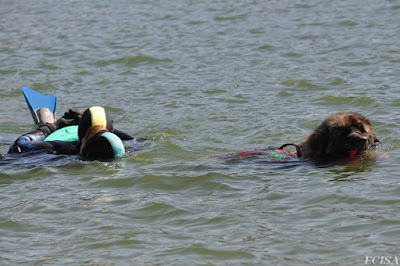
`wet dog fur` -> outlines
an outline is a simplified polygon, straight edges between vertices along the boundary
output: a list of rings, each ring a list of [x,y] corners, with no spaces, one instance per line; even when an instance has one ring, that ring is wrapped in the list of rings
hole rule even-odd
[[[317,127],[307,136],[305,141],[301,142],[297,147],[298,156],[306,159],[330,161],[336,159],[342,159],[349,158],[356,155],[360,155],[375,145],[379,141],[376,136],[371,124],[364,116],[354,112],[343,112],[330,115]]]

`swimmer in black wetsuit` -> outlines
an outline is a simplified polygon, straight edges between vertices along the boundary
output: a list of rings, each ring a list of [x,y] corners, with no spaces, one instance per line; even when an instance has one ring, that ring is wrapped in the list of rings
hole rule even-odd
[[[113,128],[112,121],[104,108],[97,106],[86,109],[83,114],[76,110],[70,110],[64,114],[65,115],[54,123],[39,123],[38,129],[20,136],[10,148],[8,153],[18,153],[36,150],[41,150],[53,152],[58,154],[79,155],[87,159],[103,159],[120,157],[125,154],[125,149],[122,140],[135,140],[133,136],[117,130]],[[58,130],[73,125],[78,125],[76,140],[68,141],[59,140],[45,141],[45,138]]]

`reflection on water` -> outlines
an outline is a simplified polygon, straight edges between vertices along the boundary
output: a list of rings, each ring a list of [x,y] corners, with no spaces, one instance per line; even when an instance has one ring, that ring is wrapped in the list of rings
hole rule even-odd
[[[38,166],[55,166],[62,165],[77,161],[79,159],[78,156],[58,155],[54,154],[50,154],[46,152],[40,151],[31,151],[33,152],[28,152],[16,154],[7,154],[3,155],[0,159],[0,166],[8,168],[20,167],[21,166],[25,167],[30,168]]]

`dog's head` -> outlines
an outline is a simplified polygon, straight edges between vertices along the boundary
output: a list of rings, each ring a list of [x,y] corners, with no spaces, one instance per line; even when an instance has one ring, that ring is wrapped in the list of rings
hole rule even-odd
[[[362,153],[375,145],[375,143],[380,141],[376,138],[375,133],[370,122],[360,114],[352,112],[346,112],[344,113],[339,113],[328,116],[308,137],[307,140],[299,144],[299,152],[302,157],[319,159],[342,158],[353,157]]]

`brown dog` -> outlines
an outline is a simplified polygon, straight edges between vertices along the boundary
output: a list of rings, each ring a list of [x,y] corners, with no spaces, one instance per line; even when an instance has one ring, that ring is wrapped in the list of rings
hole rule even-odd
[[[376,136],[371,124],[364,116],[354,112],[344,112],[330,115],[314,130],[307,136],[306,140],[299,144],[297,147],[298,156],[305,158],[317,160],[326,160],[352,158],[364,152],[372,147],[379,141]]]

